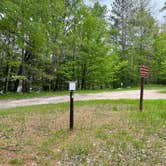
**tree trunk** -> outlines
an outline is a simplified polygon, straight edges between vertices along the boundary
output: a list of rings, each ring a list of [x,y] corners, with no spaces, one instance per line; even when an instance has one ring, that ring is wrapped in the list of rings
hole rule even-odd
[[[126,43],[126,27],[125,12],[125,3],[126,2],[122,1],[123,5],[122,3],[122,30],[121,28],[122,34],[122,59],[126,58],[125,57]]]
[[[20,80],[18,78],[15,82],[14,92],[17,92],[18,90],[19,85],[20,87]],[[22,63],[19,67],[18,75],[20,75],[18,76],[22,75]],[[21,82],[21,86],[22,88],[22,84]],[[22,89],[21,90],[22,92]]]
[[[7,65],[6,70],[6,77],[4,85],[4,93],[8,92],[9,86],[9,82],[10,76],[11,66],[9,65]]]
[[[22,49],[22,73],[21,71],[22,75],[23,76],[24,76],[23,80],[22,81],[22,92],[24,93],[29,91],[27,77],[26,79],[26,74],[25,61],[25,51],[26,50]]]
[[[81,88],[82,90],[86,88],[86,64],[83,64],[82,69],[82,75],[81,84]]]

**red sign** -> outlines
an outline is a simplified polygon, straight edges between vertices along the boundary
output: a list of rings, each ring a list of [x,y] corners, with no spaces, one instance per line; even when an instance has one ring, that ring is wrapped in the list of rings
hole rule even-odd
[[[150,71],[149,67],[142,65],[141,64],[140,71],[140,76],[144,78],[147,78],[149,75],[149,71]]]

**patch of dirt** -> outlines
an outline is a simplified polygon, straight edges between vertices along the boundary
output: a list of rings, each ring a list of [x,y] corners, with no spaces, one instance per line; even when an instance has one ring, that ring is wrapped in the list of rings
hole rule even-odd
[[[60,103],[65,102],[69,102],[69,95],[64,95],[62,96],[47,97],[43,97],[28,99],[23,99],[0,101],[0,107],[1,109],[6,108],[11,108],[21,106],[39,105],[43,104]],[[140,95],[140,91],[138,90],[130,90],[128,91],[110,92],[95,93],[83,94],[75,94],[74,96],[74,100],[78,101],[79,100],[94,100],[99,99],[97,100],[104,99],[139,99]],[[166,94],[162,93],[161,93],[157,90],[145,90],[144,95],[144,99],[166,99]]]

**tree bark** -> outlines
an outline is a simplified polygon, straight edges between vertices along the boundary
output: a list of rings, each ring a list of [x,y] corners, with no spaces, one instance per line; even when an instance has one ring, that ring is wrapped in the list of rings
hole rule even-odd
[[[22,81],[22,92],[24,93],[29,91],[27,78],[26,75],[26,69],[25,65],[26,61],[26,53],[24,49],[22,49],[22,69],[21,67],[22,71],[21,74],[22,72],[22,76],[24,76],[23,80]]]
[[[9,86],[9,81],[10,77],[11,67],[10,65],[7,65],[6,70],[6,77],[4,85],[4,93],[8,92]]]
[[[82,75],[81,84],[81,88],[82,90],[86,88],[86,64],[83,64],[82,67]]]

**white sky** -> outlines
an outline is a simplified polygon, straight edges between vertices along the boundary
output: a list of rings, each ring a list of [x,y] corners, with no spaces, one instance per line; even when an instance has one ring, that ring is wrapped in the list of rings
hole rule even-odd
[[[164,22],[164,20],[163,16],[166,15],[166,11],[162,12],[160,12],[160,9],[164,6],[164,2],[166,2],[166,0],[151,0],[151,3],[152,13],[155,19],[157,19],[159,22],[160,23]],[[108,6],[109,9],[110,5],[110,4],[115,0],[99,0],[101,3]],[[90,1],[94,1],[92,0],[85,0],[88,4]]]

